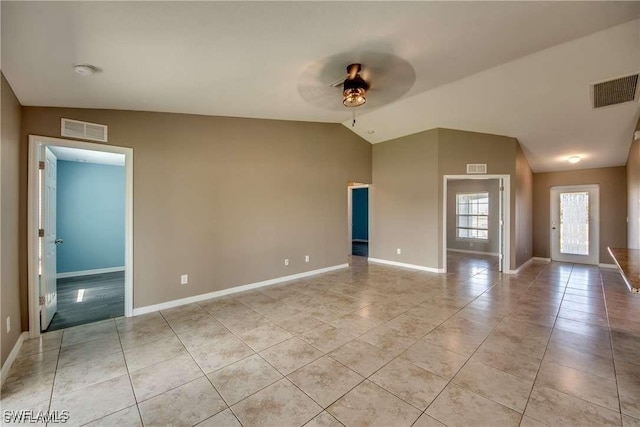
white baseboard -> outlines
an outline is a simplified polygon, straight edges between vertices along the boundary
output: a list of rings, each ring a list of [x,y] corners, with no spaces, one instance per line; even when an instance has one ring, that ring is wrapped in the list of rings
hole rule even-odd
[[[115,267],[98,269],[79,271],[59,273],[56,276],[56,278],[64,278],[85,276],[92,275],[123,271],[126,269],[123,265],[119,267]]]
[[[551,260],[550,258],[538,257],[533,257],[532,259],[536,261],[545,262],[551,262]]]
[[[453,252],[471,254],[487,255],[492,256],[499,256],[499,254],[498,253],[479,251],[469,250],[457,249],[453,249],[447,248],[448,253],[449,252]]]
[[[508,270],[507,269],[506,274],[517,274],[523,270],[525,268],[531,263],[537,260],[535,259],[537,258],[533,257],[531,258],[525,262],[519,267],[514,270]]]
[[[618,266],[616,264],[600,263],[599,266],[601,268],[607,268],[614,269],[618,269]]]
[[[268,286],[320,274],[350,267],[348,263],[338,265],[296,274],[272,279],[268,280],[207,293],[161,303],[153,305],[136,308],[133,309],[133,316],[145,314],[205,300]]]
[[[28,336],[28,332],[22,332],[19,337],[1,369],[0,378],[0,388],[5,381],[9,374],[11,368],[21,348],[23,342]]]
[[[411,264],[393,261],[381,259],[373,258],[369,257],[367,261],[374,263],[387,265],[406,268],[423,271],[438,273],[446,273],[445,269],[441,269]]]

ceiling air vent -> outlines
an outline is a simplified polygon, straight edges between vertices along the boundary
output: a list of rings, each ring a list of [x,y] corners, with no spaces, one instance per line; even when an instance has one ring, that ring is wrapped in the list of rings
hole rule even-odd
[[[467,164],[467,174],[486,174],[487,172],[487,164]]]
[[[619,78],[599,83],[593,85],[593,104],[594,108],[598,108],[629,102],[635,100],[637,92],[639,74],[634,74],[629,76]]]
[[[91,123],[62,118],[61,126],[61,136],[67,137],[90,140],[94,141],[107,142],[107,126],[105,125]]]

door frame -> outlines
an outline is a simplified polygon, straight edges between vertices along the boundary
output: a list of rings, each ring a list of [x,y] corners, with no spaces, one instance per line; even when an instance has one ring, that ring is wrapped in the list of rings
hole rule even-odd
[[[133,217],[133,149],[129,148],[82,141],[64,139],[34,135],[29,135],[28,180],[27,196],[28,202],[27,222],[28,234],[27,248],[28,252],[28,298],[29,320],[29,338],[36,338],[41,335],[39,301],[38,242],[39,216],[38,212],[39,204],[39,182],[38,178],[40,155],[43,146],[54,146],[65,147],[122,154],[125,156],[125,280],[124,313],[126,317],[131,317],[133,313]]]
[[[353,194],[352,192],[354,189],[367,188],[369,189],[369,195],[367,208],[367,212],[369,219],[369,233],[370,231],[370,208],[371,204],[370,193],[370,184],[359,184],[355,185],[347,185],[348,195],[348,245],[349,249],[348,251],[348,255],[352,255],[352,230],[353,226],[352,224],[353,208],[352,204]],[[371,240],[369,238],[368,242]]]
[[[514,274],[516,271],[511,269],[511,247],[510,240],[511,232],[510,228],[511,220],[511,205],[510,180],[511,176],[508,174],[497,174],[487,175],[484,174],[480,175],[443,175],[442,218],[441,224],[442,226],[442,240],[441,244],[442,254],[442,272],[447,273],[447,184],[449,180],[482,180],[501,179],[503,183],[503,196],[501,206],[501,211],[503,222],[503,231],[501,234],[502,244],[500,245],[502,249],[502,273],[509,274]]]
[[[549,187],[549,193],[550,201],[549,210],[550,214],[549,231],[549,256],[552,261],[567,262],[590,265],[599,265],[600,261],[600,184],[579,184],[577,185],[562,185]],[[591,263],[581,262],[580,258],[565,261],[563,260],[554,260],[553,252],[555,240],[553,230],[554,215],[555,211],[553,207],[554,201],[554,191],[558,192],[587,191],[596,189],[596,200],[589,200],[589,224],[596,224],[593,238],[595,242],[594,254],[595,262]],[[570,258],[574,257],[584,257],[584,255],[566,255]],[[592,209],[592,203],[595,203],[596,209]],[[592,210],[595,210],[595,215],[592,215]],[[589,238],[591,241],[591,234]],[[590,232],[592,230],[590,226]],[[558,204],[558,209],[560,208]]]

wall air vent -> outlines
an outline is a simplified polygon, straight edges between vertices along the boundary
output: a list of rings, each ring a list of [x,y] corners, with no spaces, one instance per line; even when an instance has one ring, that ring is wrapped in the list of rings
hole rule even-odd
[[[487,164],[467,164],[467,174],[486,174],[487,172]]]
[[[631,75],[611,80],[599,83],[593,85],[593,108],[599,108],[633,101],[636,99],[638,86],[638,74]]]
[[[105,125],[91,123],[68,119],[63,118],[61,122],[61,134],[63,137],[67,137],[90,140],[94,141],[107,142],[107,126]]]

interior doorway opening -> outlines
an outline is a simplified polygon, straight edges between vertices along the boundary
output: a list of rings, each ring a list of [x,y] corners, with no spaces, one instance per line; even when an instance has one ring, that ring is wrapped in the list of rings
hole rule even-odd
[[[483,270],[510,273],[509,226],[510,222],[509,207],[510,175],[445,175],[443,181],[443,220],[442,263],[446,271],[474,274]]]
[[[350,255],[367,258],[369,254],[369,185],[365,184],[348,185],[348,236]]]
[[[91,143],[35,136],[30,136],[29,159],[29,311],[30,335],[34,337],[45,331],[60,329],[124,315],[131,316],[133,309],[132,258],[133,226],[132,215],[133,185],[133,149]]]

